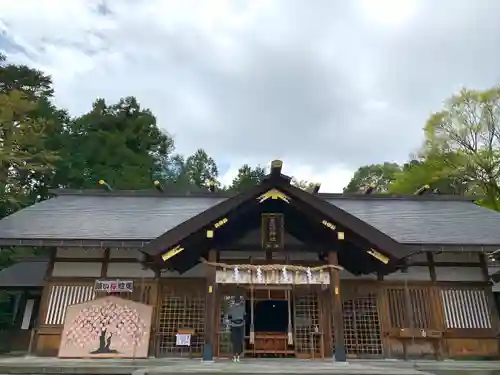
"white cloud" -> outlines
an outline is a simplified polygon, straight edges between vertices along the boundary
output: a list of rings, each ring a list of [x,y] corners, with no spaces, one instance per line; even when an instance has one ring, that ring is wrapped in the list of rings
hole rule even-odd
[[[283,158],[286,171],[299,179],[323,182],[322,191],[341,191],[355,168],[362,164],[405,159],[420,143],[423,125],[430,111],[436,108],[462,82],[469,86],[489,87],[500,81],[498,70],[499,53],[490,46],[500,44],[500,26],[494,15],[500,13],[500,1],[486,0],[480,3],[463,0],[357,0],[348,2],[340,0],[284,0],[125,0],[117,1],[95,0],[5,0],[0,2],[0,51],[4,45],[10,59],[34,65],[54,75],[57,102],[75,114],[87,111],[96,96],[114,100],[126,95],[134,95],[157,115],[159,124],[174,135],[179,152],[189,153],[201,147],[229,169],[222,180],[229,180],[244,160],[267,166],[273,158]]]
[[[316,183],[321,183],[321,192],[337,193],[341,193],[352,177],[353,171],[342,167],[333,167],[325,169],[317,170],[310,166],[297,164],[290,164],[285,162],[283,166],[283,173],[290,176],[297,176],[297,180],[303,180]],[[234,178],[237,174],[239,166],[249,162],[245,161],[240,163],[236,163],[225,172],[221,177],[221,183],[226,186],[230,185]],[[265,165],[270,166],[270,162]]]

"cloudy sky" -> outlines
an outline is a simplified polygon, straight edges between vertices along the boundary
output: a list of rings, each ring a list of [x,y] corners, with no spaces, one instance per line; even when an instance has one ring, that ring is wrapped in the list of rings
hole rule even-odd
[[[12,61],[28,63],[53,75],[57,103],[76,115],[88,110],[92,101],[99,96],[115,101],[121,96],[134,95],[157,115],[160,125],[174,135],[178,151],[187,154],[202,146],[218,161],[225,182],[229,181],[242,163],[267,165],[272,158],[284,159],[284,172],[300,179],[323,183],[322,191],[340,191],[347,183],[353,171],[362,164],[405,160],[418,146],[422,138],[422,127],[431,111],[439,109],[443,100],[461,87],[487,88],[500,82],[500,0],[250,0],[114,0],[1,0],[0,5],[0,48]]]

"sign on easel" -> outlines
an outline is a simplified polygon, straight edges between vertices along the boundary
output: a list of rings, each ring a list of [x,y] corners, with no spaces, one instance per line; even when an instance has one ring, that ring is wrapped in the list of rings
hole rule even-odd
[[[195,330],[191,328],[184,328],[178,330],[176,336],[176,346],[191,346],[191,339],[195,332]]]
[[[180,333],[176,334],[176,345],[179,346],[190,346],[191,344],[191,334],[183,334]]]

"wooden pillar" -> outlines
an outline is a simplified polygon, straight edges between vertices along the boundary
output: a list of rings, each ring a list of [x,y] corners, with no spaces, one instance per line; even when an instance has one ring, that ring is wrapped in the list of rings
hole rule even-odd
[[[149,356],[157,357],[158,353],[158,347],[159,339],[158,334],[160,318],[160,311],[162,307],[161,282],[161,270],[157,268],[154,269],[155,275],[154,280],[150,290],[150,300],[146,302],[153,305],[151,332],[149,352]]]
[[[479,260],[482,271],[485,281],[489,285],[485,289],[485,293],[491,319],[491,326],[497,333],[500,328],[500,321],[499,316],[497,312],[496,302],[494,298],[490,278],[488,266],[488,261],[486,255],[483,253],[479,253]],[[499,353],[500,351],[500,344],[499,346]]]
[[[216,291],[217,287],[216,280],[216,268],[212,266],[207,266],[206,282],[206,299],[205,322],[205,343],[203,353],[203,361],[213,361],[214,346],[216,342],[216,324],[217,302],[217,295]],[[208,260],[210,262],[217,262],[217,252],[214,248],[209,251]]]
[[[428,262],[429,273],[432,284],[429,291],[430,293],[429,297],[431,302],[430,306],[432,317],[432,328],[439,330],[444,330],[444,322],[442,304],[440,296],[440,289],[436,284],[437,280],[437,276],[434,255],[432,252],[427,252],[426,254],[427,264]],[[444,344],[444,340],[442,337],[433,341],[433,345],[435,353],[436,360],[444,360],[443,351]]]
[[[340,290],[340,275],[338,269],[330,268],[330,288],[332,296],[332,308],[334,331],[335,344],[334,353],[335,360],[339,362],[346,362],[346,356],[344,332],[342,304]],[[338,256],[336,252],[329,252],[328,257],[328,265],[338,265]]]
[[[41,350],[39,347],[38,343],[40,335],[40,331],[45,322],[46,317],[49,304],[49,300],[52,286],[50,281],[51,281],[54,266],[57,255],[57,248],[53,247],[55,248],[50,249],[50,255],[48,265],[44,277],[41,296],[40,295],[39,309],[33,330],[32,329],[33,334],[32,334],[28,350],[28,355],[39,354]]]

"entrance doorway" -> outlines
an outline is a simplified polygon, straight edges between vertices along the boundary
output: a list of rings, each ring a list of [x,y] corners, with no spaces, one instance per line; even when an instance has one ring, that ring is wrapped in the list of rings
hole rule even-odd
[[[231,356],[230,329],[228,312],[235,297],[244,298],[246,307],[245,336],[244,349],[246,357],[277,357],[324,358],[325,347],[324,336],[324,328],[321,322],[321,307],[317,291],[310,288],[298,287],[293,289],[257,287],[253,289],[241,287],[237,288],[221,288],[219,314],[219,323],[217,337],[216,356],[227,357]],[[252,300],[253,302],[253,315],[254,339],[252,344],[250,339],[251,313]],[[291,341],[288,334],[289,323],[291,327]]]
[[[288,333],[288,322],[290,317],[290,313],[287,300],[259,300],[254,302],[254,331],[260,333],[264,332],[273,333]],[[251,313],[251,301],[247,300],[246,303],[246,315],[249,317]],[[247,318],[246,325],[246,331],[250,333],[250,320]]]
[[[293,340],[289,340],[289,331],[292,339],[293,337],[293,307],[292,294],[290,290],[282,289],[256,289],[247,291],[246,312],[247,316],[246,323],[245,355],[255,357],[281,357],[292,356],[295,354]],[[250,338],[250,334],[252,330],[252,322],[253,324],[254,339],[252,344]]]

